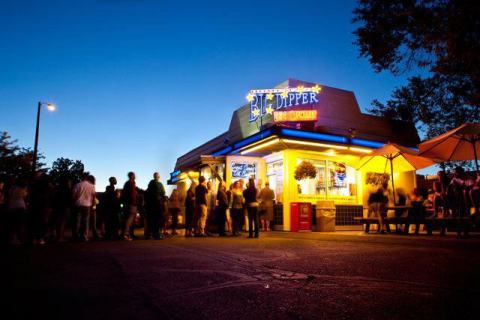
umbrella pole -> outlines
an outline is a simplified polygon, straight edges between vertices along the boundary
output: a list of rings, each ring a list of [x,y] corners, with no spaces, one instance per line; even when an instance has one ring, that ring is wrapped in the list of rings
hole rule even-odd
[[[389,158],[390,162],[391,176],[392,186],[393,202],[394,207],[396,204],[395,190],[394,181],[394,177],[393,162],[393,158]]]
[[[478,140],[474,139],[473,139],[472,143],[473,147],[475,161],[475,165],[477,173],[478,173],[479,169],[478,164],[478,160],[476,146],[476,141]]]

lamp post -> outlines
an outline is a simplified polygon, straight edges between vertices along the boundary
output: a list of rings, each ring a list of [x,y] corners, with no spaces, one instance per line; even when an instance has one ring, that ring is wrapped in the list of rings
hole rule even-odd
[[[32,171],[35,175],[37,162],[38,147],[39,133],[40,121],[40,117],[42,106],[46,106],[48,111],[54,111],[56,108],[54,104],[53,103],[49,103],[41,102],[39,100],[38,105],[37,114],[36,125],[35,138],[34,149],[32,165]]]

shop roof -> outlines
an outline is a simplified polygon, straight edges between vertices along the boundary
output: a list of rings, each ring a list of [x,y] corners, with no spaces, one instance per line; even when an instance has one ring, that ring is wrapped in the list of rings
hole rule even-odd
[[[393,142],[404,146],[415,147],[419,142],[419,136],[413,123],[391,120],[381,117],[362,113],[353,92],[321,85],[322,89],[319,98],[319,102],[310,107],[318,110],[318,117],[314,131],[331,135],[344,137],[350,140],[353,131],[355,138],[363,141],[368,140],[378,143]],[[227,150],[240,141],[265,131],[261,129],[275,126],[271,115],[265,115],[262,121],[262,128],[259,122],[249,122],[250,110],[250,105],[246,104],[233,112],[228,131],[203,144],[178,158],[175,169],[180,170],[193,167],[200,162],[200,156],[214,154],[220,150]],[[315,86],[317,84],[293,79],[288,79],[274,88],[293,88],[301,85],[307,87]]]

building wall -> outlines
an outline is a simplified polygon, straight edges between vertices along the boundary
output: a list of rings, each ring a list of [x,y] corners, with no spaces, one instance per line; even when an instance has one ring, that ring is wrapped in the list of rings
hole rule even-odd
[[[317,152],[311,152],[299,150],[283,150],[284,173],[283,208],[284,221],[283,230],[287,231],[291,231],[290,210],[290,204],[293,202],[308,202],[315,204],[320,200],[332,200],[337,204],[349,204],[366,205],[370,190],[376,189],[366,184],[365,181],[366,172],[358,171],[355,172],[356,178],[356,196],[348,196],[350,197],[340,196],[306,195],[298,193],[297,182],[294,177],[294,173],[297,166],[297,159],[302,158],[316,160],[327,160],[345,163],[347,165],[354,166],[359,157],[352,155],[338,155],[334,157],[328,157]],[[415,171],[411,171],[400,173],[394,173],[395,185],[396,190],[402,189],[407,193],[411,192],[416,185],[415,178]]]
[[[293,202],[309,202],[315,205],[317,201],[326,199],[333,200],[337,203],[348,204],[359,204],[362,200],[362,187],[358,187],[361,185],[361,174],[358,172],[355,173],[357,182],[356,196],[349,197],[299,194],[297,186],[297,182],[294,177],[294,174],[297,164],[299,158],[304,159],[321,160],[342,162],[351,167],[358,160],[358,156],[350,155],[346,155],[326,156],[318,152],[311,152],[303,150],[286,150],[283,152],[284,170],[284,189],[283,193],[284,221],[283,230],[290,231],[291,222],[290,219],[290,204]]]

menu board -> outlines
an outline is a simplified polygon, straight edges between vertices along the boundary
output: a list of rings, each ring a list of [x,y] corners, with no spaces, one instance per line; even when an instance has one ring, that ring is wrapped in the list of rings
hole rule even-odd
[[[235,178],[242,178],[246,179],[253,178],[255,179],[256,175],[256,163],[247,163],[232,161],[231,164],[232,177]]]

